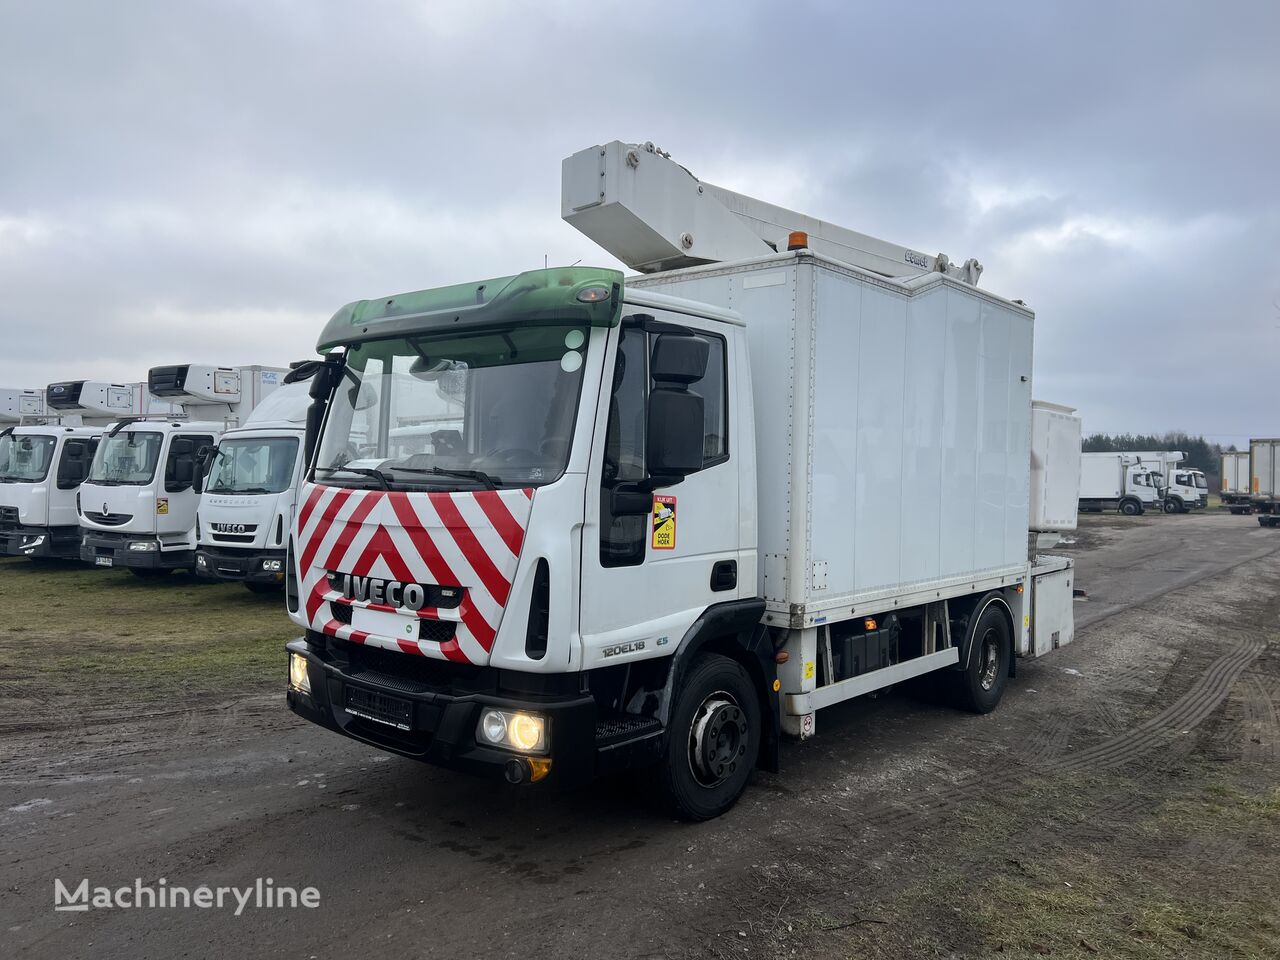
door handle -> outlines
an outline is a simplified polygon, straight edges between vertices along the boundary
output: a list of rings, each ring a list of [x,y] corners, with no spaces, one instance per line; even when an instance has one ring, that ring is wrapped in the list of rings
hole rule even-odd
[[[723,560],[715,563],[712,569],[710,581],[710,589],[714,592],[718,592],[735,589],[737,584],[737,573],[736,560]]]

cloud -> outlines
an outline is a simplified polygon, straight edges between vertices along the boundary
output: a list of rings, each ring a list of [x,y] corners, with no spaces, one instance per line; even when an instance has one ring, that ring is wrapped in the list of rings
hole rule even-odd
[[[1209,17],[1199,3],[1065,7],[995,3],[865,7],[815,0],[766,7],[724,3],[642,11],[620,3],[377,2],[349,7],[287,1],[110,5],[81,3],[0,5],[0,291],[0,385],[30,385],[77,376],[140,380],[151,360],[282,363],[310,352],[323,321],[345,301],[507,273],[548,262],[614,262],[559,219],[559,159],[606,139],[653,139],[706,180],[921,249],[984,262],[983,285],[1037,309],[1037,394],[1081,406],[1089,430],[1197,429],[1218,434],[1274,433],[1264,360],[1277,348],[1280,289],[1270,258],[1280,239],[1280,203],[1273,182],[1280,131],[1271,102],[1280,82],[1275,46],[1280,9],[1269,2],[1238,3]]]

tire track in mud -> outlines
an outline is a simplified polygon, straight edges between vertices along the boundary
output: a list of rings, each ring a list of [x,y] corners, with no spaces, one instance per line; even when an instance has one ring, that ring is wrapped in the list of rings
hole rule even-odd
[[[1048,759],[1044,762],[990,777],[971,777],[936,792],[911,808],[903,809],[901,805],[887,805],[871,809],[862,823],[887,828],[891,834],[914,831],[920,819],[933,817],[970,800],[1000,804],[999,790],[1016,786],[1031,773],[1082,774],[1120,767],[1173,742],[1177,747],[1169,757],[1184,755],[1191,745],[1177,742],[1197,727],[1222,704],[1241,675],[1266,649],[1266,643],[1252,641],[1232,648],[1212,662],[1188,690],[1170,705],[1142,723],[1090,747]],[[1136,810],[1147,800],[1140,795],[1116,795],[1117,803],[1111,810],[1118,813],[1132,804]]]

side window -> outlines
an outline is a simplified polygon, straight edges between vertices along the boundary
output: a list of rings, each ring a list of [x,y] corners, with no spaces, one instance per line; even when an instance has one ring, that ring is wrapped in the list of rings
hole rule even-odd
[[[703,469],[728,460],[728,427],[727,408],[726,343],[723,338],[712,335],[702,335],[710,344],[706,374],[693,388],[704,399],[704,450]]]
[[[190,440],[193,445],[191,456],[193,463],[197,462],[201,451],[208,447],[212,447],[215,439],[209,435],[179,435],[176,439]],[[171,439],[169,452],[166,459],[164,476],[166,484],[173,484],[176,479],[176,465],[182,457],[175,452],[173,442]]]
[[[601,501],[600,563],[604,567],[636,565],[644,561],[649,518],[647,514],[615,516],[613,509],[613,492],[620,484],[641,480],[645,475],[645,414],[648,389],[648,338],[642,330],[624,330],[618,348],[609,409],[602,474]]]

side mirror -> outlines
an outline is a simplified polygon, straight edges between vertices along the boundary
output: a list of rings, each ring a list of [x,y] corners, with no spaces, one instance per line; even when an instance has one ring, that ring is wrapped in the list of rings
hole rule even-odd
[[[646,463],[655,486],[672,483],[702,468],[704,452],[704,402],[702,397],[685,389],[657,387],[651,391],[647,410],[648,426],[646,444]]]
[[[353,385],[350,389],[351,394],[350,401],[354,410],[359,411],[370,409],[378,403],[379,397],[378,390],[371,384],[367,382],[362,382],[357,385]]]
[[[657,336],[652,352],[650,362],[650,373],[652,380],[661,385],[680,385],[687,386],[700,380],[705,376],[708,361],[710,345],[708,341],[696,336],[669,333]]]
[[[213,458],[216,452],[216,447],[205,445],[196,452],[194,476],[192,482],[192,488],[197,493],[202,493],[204,481],[207,477]]]

